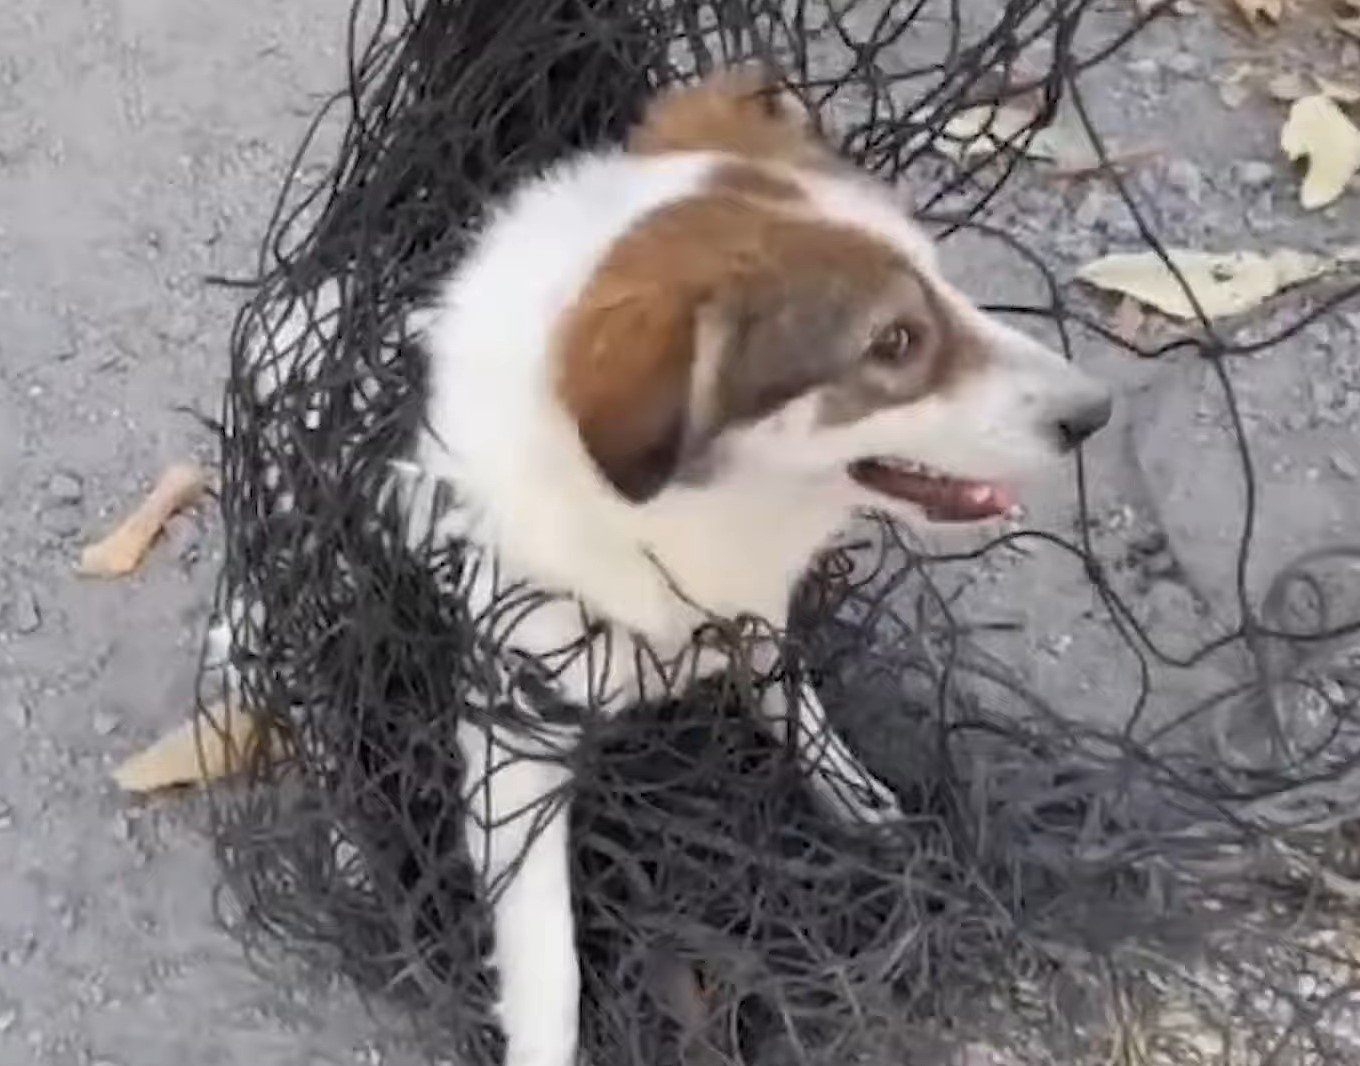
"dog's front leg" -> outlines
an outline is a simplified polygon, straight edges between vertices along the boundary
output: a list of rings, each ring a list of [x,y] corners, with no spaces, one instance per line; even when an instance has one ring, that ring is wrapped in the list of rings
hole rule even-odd
[[[765,680],[757,711],[760,723],[781,743],[788,744],[792,728],[795,754],[818,801],[835,816],[850,824],[880,825],[898,820],[904,816],[893,791],[880,781],[860,760],[828,721],[821,699],[810,684],[774,676],[780,653],[772,642],[764,642],[753,651],[753,666]]]
[[[459,740],[465,760],[468,801],[466,824],[468,846],[491,902],[495,940],[493,962],[499,975],[499,1020],[506,1039],[505,1066],[574,1066],[577,1049],[580,975],[575,946],[569,875],[569,770],[564,759],[572,738],[559,731],[530,738],[501,726],[485,726],[465,721],[459,725]]]

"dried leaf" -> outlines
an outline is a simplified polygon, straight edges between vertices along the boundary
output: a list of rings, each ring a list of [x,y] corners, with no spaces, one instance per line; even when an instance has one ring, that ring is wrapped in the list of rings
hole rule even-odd
[[[1253,30],[1258,31],[1278,25],[1283,15],[1284,0],[1232,0],[1234,6],[1242,18]]]
[[[1333,24],[1339,31],[1360,41],[1360,13],[1352,15],[1334,15]]]
[[[1314,74],[1320,92],[1338,103],[1347,105],[1360,103],[1360,85],[1341,82],[1320,76]]]
[[[1089,161],[1075,165],[1057,165],[1049,172],[1052,177],[1060,179],[1079,179],[1114,170],[1121,170],[1158,159],[1162,154],[1160,150],[1152,148],[1115,152],[1107,151],[1106,160],[1103,164],[1094,153]]]
[[[1012,141],[1020,142],[1029,128],[1034,124],[1038,113],[1036,108],[1019,102],[1009,102],[1000,104],[986,104],[966,109],[953,116],[945,125],[937,144],[941,151],[960,162],[983,156],[995,156]]]
[[[1291,160],[1307,159],[1307,171],[1299,193],[1302,207],[1313,209],[1330,204],[1342,195],[1351,178],[1360,167],[1360,131],[1327,95],[1319,93],[1294,102],[1280,136],[1281,147]]]
[[[1322,275],[1335,267],[1335,261],[1284,248],[1265,255],[1249,252],[1214,254],[1175,248],[1167,254],[1188,283],[1207,316],[1218,319],[1250,310],[1281,290]],[[1098,288],[1123,294],[1178,319],[1190,319],[1198,317],[1178,278],[1154,252],[1111,255],[1085,265],[1077,272],[1077,278]]]
[[[1025,155],[1030,158],[1050,162],[1060,170],[1077,173],[1098,170],[1102,165],[1098,151],[1083,128],[1065,124],[1054,124],[1036,131],[1025,146]],[[1107,154],[1112,159],[1119,153],[1111,146],[1107,146]]]
[[[240,772],[261,741],[258,722],[254,716],[241,710],[219,705],[199,712],[207,721],[188,720],[121,764],[113,773],[116,784],[124,791],[146,793],[182,786],[209,782]],[[280,758],[286,753],[280,737],[271,737],[271,757]]]
[[[204,493],[208,484],[207,474],[194,463],[180,463],[167,468],[141,504],[113,531],[97,542],[87,546],[82,553],[77,572],[87,576],[114,577],[126,575],[136,568],[169,519],[180,510],[194,502]]]
[[[1292,102],[1309,95],[1314,91],[1312,87],[1303,75],[1293,72],[1286,72],[1275,75],[1267,84],[1267,89],[1269,93],[1275,100],[1283,102]]]
[[[1055,120],[1045,127],[1034,128],[1039,114],[1038,99],[974,106],[959,113],[943,128],[944,136],[937,142],[943,151],[959,162],[997,154],[1007,149],[1021,153],[1029,159],[1050,163],[1062,174],[1075,175],[1092,173],[1104,169],[1095,146],[1080,123],[1071,117]],[[1118,154],[1112,147],[1110,153],[1112,159]]]

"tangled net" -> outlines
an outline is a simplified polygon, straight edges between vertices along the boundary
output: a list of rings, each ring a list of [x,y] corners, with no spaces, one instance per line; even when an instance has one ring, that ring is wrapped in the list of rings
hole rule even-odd
[[[411,494],[391,490],[418,421],[424,364],[406,335],[408,317],[462,253],[483,207],[511,182],[574,148],[617,139],[654,88],[749,55],[774,60],[851,157],[887,179],[910,175],[920,211],[946,237],[967,230],[1015,245],[984,218],[1028,140],[1066,96],[1086,121],[1079,80],[1139,30],[1146,18],[1090,35],[1088,0],[967,3],[771,0],[355,0],[348,86],[320,115],[278,202],[252,294],[236,325],[222,434],[226,556],[218,602],[231,638],[202,672],[204,706],[228,696],[268,719],[287,757],[252,757],[245,779],[214,791],[214,828],[236,928],[252,947],[280,941],[404,1005],[441,1053],[472,1064],[493,1061],[499,1046],[486,914],[462,840],[466,795],[456,724],[525,698],[578,722],[572,816],[575,903],[584,980],[582,1043],[596,1066],[672,1062],[945,1062],[986,1049],[994,1062],[1341,1063],[1360,1061],[1360,952],[1349,931],[1360,888],[1356,709],[1360,662],[1344,650],[1360,623],[1344,616],[1345,574],[1360,552],[1313,553],[1278,573],[1258,605],[1246,590],[1255,500],[1249,496],[1236,572],[1240,624],[1186,656],[1166,654],[1119,595],[1089,538],[1015,530],[967,557],[929,556],[883,520],[814,563],[783,639],[786,662],[816,680],[830,711],[899,795],[908,820],[870,833],[833,822],[814,806],[788,752],[750,724],[759,681],[740,665],[755,623],[715,623],[707,638],[731,653],[732,669],[611,721],[552,704],[551,687],[506,670],[496,646],[497,621],[541,608],[547,594],[513,585],[475,616],[461,592],[489,564],[460,542],[412,536]],[[949,570],[1028,538],[1073,555],[1141,670],[1145,685],[1128,720],[1111,726],[1047,701],[977,642],[944,590]],[[1195,669],[1241,652],[1233,683],[1155,723],[1142,714],[1154,669]],[[961,110],[1026,94],[1042,100],[1033,124],[999,132],[983,157],[946,149]],[[1232,347],[1205,321],[1190,340],[1222,386],[1249,486],[1254,478],[1231,383],[1230,361],[1283,340],[1307,319],[1251,346]],[[1084,331],[1125,344],[1073,305],[1037,256],[1028,258],[1048,302],[1014,311],[1052,320],[1066,348]],[[339,122],[338,154],[322,180],[302,181],[309,153],[322,152]],[[1331,314],[1353,290],[1314,310]]]

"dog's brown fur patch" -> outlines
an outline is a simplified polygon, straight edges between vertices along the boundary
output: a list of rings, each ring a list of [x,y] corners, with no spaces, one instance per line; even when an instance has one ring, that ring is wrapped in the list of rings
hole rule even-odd
[[[723,71],[699,83],[665,93],[655,99],[629,138],[628,149],[640,155],[682,151],[719,151],[755,160],[819,167],[831,159],[831,153],[813,129],[808,112],[792,94],[781,87],[772,72],[756,65]]]
[[[718,190],[662,208],[619,239],[559,328],[559,395],[576,420],[586,447],[607,477],[629,498],[646,499],[671,476],[687,444],[731,424],[755,420],[817,384],[835,383],[829,421],[888,402],[901,403],[942,384],[960,368],[970,346],[926,284],[896,250],[870,233]],[[883,303],[910,317],[909,328],[922,346],[919,358],[897,388],[875,388],[861,382],[856,364],[870,312]],[[697,329],[701,312],[717,318],[722,346],[704,405],[707,425],[689,425]]]
[[[899,295],[900,315],[893,324],[906,328],[913,349],[909,367],[894,371],[864,366],[861,371],[831,383],[822,396],[818,419],[826,426],[853,422],[880,408],[910,403],[933,393],[942,393],[987,362],[986,345],[945,302],[939,292],[920,275],[913,272]]]
[[[980,345],[927,280],[896,248],[868,232],[815,216],[788,165],[831,158],[800,114],[793,116],[784,100],[768,96],[772,84],[759,69],[728,72],[656,101],[632,139],[631,150],[645,152],[713,149],[740,157],[715,168],[704,192],[655,211],[617,241],[557,330],[558,391],[595,463],[620,492],[636,502],[651,497],[671,477],[687,451],[731,424],[756,420],[816,385],[829,385],[820,417],[829,424],[850,421],[884,405],[905,403],[958,377],[983,359]],[[915,342],[910,366],[895,374],[862,364],[860,357],[884,309],[904,323]],[[696,386],[693,364],[703,344],[706,366]]]
[[[709,183],[714,191],[778,203],[792,203],[803,199],[803,191],[793,180],[771,168],[748,162],[732,162],[717,166]]]

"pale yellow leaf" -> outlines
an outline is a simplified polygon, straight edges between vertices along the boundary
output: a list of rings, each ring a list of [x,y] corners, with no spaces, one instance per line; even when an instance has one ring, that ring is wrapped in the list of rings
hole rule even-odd
[[[997,154],[1005,150],[1018,152],[1030,159],[1051,163],[1064,173],[1088,173],[1100,168],[1100,159],[1095,147],[1079,122],[1069,116],[1066,121],[1055,121],[1041,128],[1034,128],[1038,115],[1037,107],[1032,103],[1015,102],[1001,105],[981,105],[961,112],[943,127],[944,136],[937,142],[941,150],[959,162]]]
[[[959,161],[964,161],[980,156],[994,156],[1010,142],[1023,138],[1025,131],[1035,123],[1037,112],[1033,107],[1012,103],[979,105],[959,112],[946,123],[937,144],[941,151]]]
[[[1360,167],[1360,131],[1327,95],[1320,93],[1302,98],[1293,104],[1280,135],[1280,146],[1291,160],[1307,159],[1307,171],[1300,190],[1300,202],[1305,208],[1314,209],[1331,203],[1341,196],[1350,180]]]
[[[175,463],[164,471],[151,491],[143,500],[114,530],[98,541],[85,547],[79,560],[78,572],[86,576],[121,577],[135,570],[173,515],[198,500],[208,488],[208,476],[196,463]]]
[[[1279,73],[1270,80],[1267,85],[1267,90],[1274,99],[1283,102],[1291,102],[1309,95],[1313,92],[1313,88],[1302,75],[1294,72]]]
[[[1250,252],[1215,254],[1183,249],[1171,249],[1167,254],[1185,279],[1208,318],[1221,318],[1248,311],[1283,289],[1325,274],[1336,266],[1332,260],[1288,249],[1277,250],[1267,255]],[[1085,265],[1077,273],[1077,278],[1096,287],[1125,295],[1179,319],[1197,318],[1194,307],[1176,276],[1154,252],[1109,255]]]
[[[241,772],[262,741],[257,718],[243,710],[220,706],[201,712],[202,718],[188,720],[121,764],[113,773],[116,784],[125,791],[143,793],[212,781]],[[281,758],[285,752],[281,741],[275,734],[270,741],[270,758]]]
[[[1314,77],[1321,92],[1338,103],[1347,105],[1360,103],[1360,85],[1332,80],[1321,76],[1315,75]]]
[[[1093,171],[1100,166],[1099,154],[1084,129],[1071,125],[1055,123],[1047,127],[1037,130],[1024,146],[1024,152],[1029,158],[1051,162],[1061,170],[1073,172]],[[1107,151],[1111,157],[1122,154],[1112,145],[1107,145]]]

